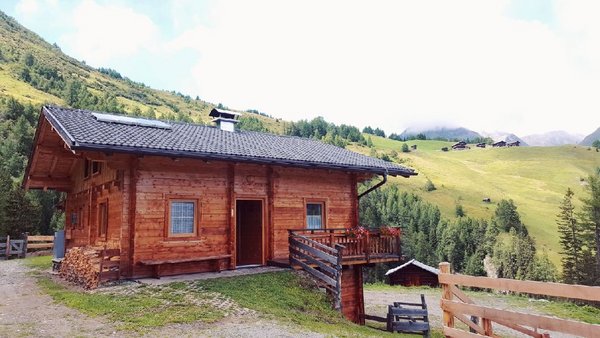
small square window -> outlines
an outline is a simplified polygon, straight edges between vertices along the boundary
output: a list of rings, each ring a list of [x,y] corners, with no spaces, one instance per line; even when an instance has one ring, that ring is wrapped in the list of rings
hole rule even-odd
[[[102,165],[102,163],[97,161],[92,161],[92,175],[96,175],[100,173],[101,173]]]
[[[312,202],[310,203],[306,203],[306,223],[307,229],[324,229],[324,203],[320,202]]]
[[[192,236],[196,234],[197,214],[197,202],[193,200],[171,200],[169,208],[169,236]]]

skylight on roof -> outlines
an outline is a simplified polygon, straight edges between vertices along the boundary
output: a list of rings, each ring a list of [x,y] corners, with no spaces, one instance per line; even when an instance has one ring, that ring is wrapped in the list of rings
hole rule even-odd
[[[171,129],[171,125],[161,121],[148,119],[131,117],[106,114],[98,113],[91,113],[97,120],[103,122],[120,124],[147,127],[163,129]]]

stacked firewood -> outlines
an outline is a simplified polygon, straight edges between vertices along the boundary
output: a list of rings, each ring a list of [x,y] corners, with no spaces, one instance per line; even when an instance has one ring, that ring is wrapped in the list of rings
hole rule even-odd
[[[99,283],[100,261],[100,256],[101,248],[91,247],[74,247],[67,252],[61,264],[61,267],[59,273],[60,277],[74,283],[82,286],[86,289],[93,289],[97,287]]]

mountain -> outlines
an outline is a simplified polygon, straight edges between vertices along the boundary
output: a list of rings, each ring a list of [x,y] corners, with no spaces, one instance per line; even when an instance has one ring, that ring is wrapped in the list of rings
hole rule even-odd
[[[47,102],[60,105],[136,115],[173,120],[192,121],[198,123],[211,123],[207,113],[216,105],[178,92],[153,89],[141,83],[129,79],[113,69],[101,68],[96,69],[63,53],[58,45],[46,42],[39,36],[21,25],[14,19],[0,11],[0,98],[13,98],[24,104],[30,103],[37,107]],[[251,111],[244,115],[254,117],[262,122],[269,131],[280,133],[283,131],[283,123],[255,111]]]
[[[499,131],[489,132],[484,131],[480,133],[482,136],[491,138],[496,142],[503,141],[508,142],[512,142],[519,141],[521,146],[528,146],[529,144],[515,134],[506,132]]]
[[[583,139],[583,135],[577,134],[572,134],[565,131],[552,131],[540,134],[536,134],[525,136],[522,139],[532,146],[556,146],[570,144],[577,144]]]
[[[580,143],[580,145],[589,146],[591,146],[594,141],[599,140],[600,140],[600,128],[599,128],[592,133],[584,138]]]
[[[470,140],[481,137],[480,133],[461,127],[456,128],[442,127],[425,129],[412,128],[408,128],[403,132],[400,135],[401,138],[405,138],[414,137],[420,134],[424,134],[427,139],[433,139],[456,140]]]

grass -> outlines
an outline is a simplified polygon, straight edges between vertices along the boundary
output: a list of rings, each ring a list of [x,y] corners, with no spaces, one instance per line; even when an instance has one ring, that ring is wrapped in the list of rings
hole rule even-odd
[[[585,195],[581,178],[586,178],[596,167],[600,166],[600,154],[585,147],[577,146],[494,148],[481,149],[473,147],[469,150],[442,152],[441,147],[452,143],[439,141],[407,141],[408,145],[417,144],[417,150],[409,153],[400,153],[402,142],[370,135],[377,150],[397,151],[405,164],[415,168],[419,175],[410,179],[392,178],[390,182],[401,185],[403,189],[417,193],[426,200],[439,206],[444,216],[451,218],[455,217],[455,206],[461,204],[467,215],[478,218],[490,218],[494,212],[498,201],[502,199],[513,199],[526,226],[538,245],[538,249],[545,249],[553,263],[560,266],[560,247],[555,219],[558,212],[558,206],[568,186],[576,193],[575,203]],[[428,178],[436,185],[437,191],[425,192],[423,188]],[[369,148],[350,146],[350,149],[368,154]],[[492,203],[486,203],[481,200],[487,197],[491,198]]]
[[[212,302],[217,299],[218,295],[207,293],[198,293],[176,284],[164,286],[136,286],[129,288],[127,294],[120,293],[118,288],[104,292],[88,292],[71,290],[62,285],[45,275],[39,273],[39,271],[49,269],[51,265],[51,256],[46,256],[26,258],[25,264],[36,271],[35,277],[41,289],[57,302],[80,311],[85,314],[93,317],[102,316],[117,323],[118,329],[142,332],[169,324],[198,322],[213,323],[225,317],[225,312],[212,306]]]
[[[204,289],[221,293],[231,298],[244,307],[258,311],[268,317],[284,322],[292,323],[311,330],[333,336],[389,336],[389,333],[368,327],[354,324],[344,319],[341,314],[331,308],[331,303],[323,292],[311,289],[307,286],[310,282],[291,272],[277,272],[222,279],[216,279],[196,282],[195,285]]]
[[[52,256],[34,256],[32,257],[27,257],[24,261],[26,266],[35,270],[47,270],[51,268],[52,264]]]

